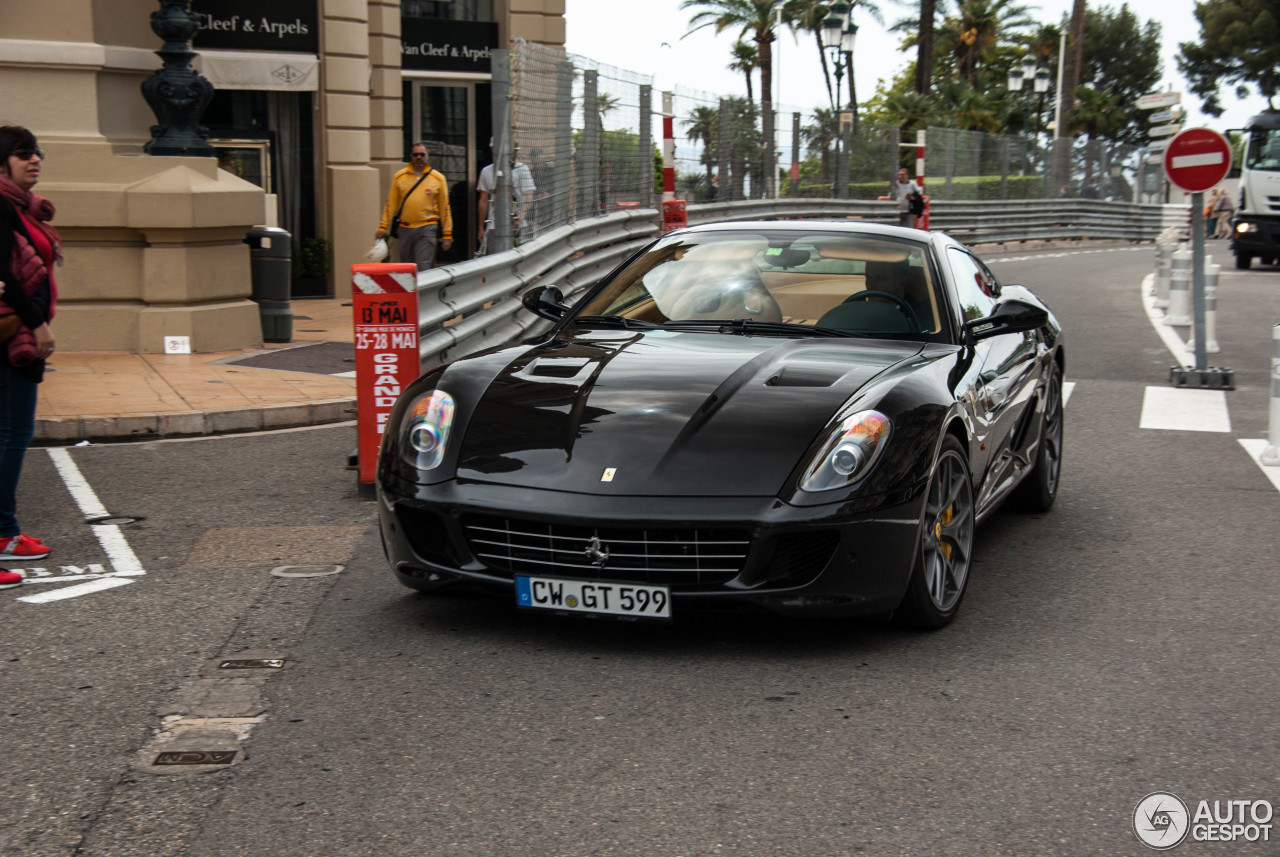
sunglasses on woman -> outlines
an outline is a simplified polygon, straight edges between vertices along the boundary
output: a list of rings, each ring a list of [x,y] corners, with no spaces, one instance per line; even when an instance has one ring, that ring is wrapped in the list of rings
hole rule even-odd
[[[37,156],[42,160],[46,157],[43,150],[39,148],[33,149],[19,149],[12,152],[12,156],[24,161],[28,161]]]

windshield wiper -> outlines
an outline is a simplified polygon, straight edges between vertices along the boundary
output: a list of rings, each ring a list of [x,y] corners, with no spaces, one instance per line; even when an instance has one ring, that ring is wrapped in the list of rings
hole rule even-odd
[[[753,334],[761,334],[800,335],[843,338],[850,337],[868,337],[868,334],[800,324],[781,322],[767,322],[748,319],[734,319],[732,320],[688,320],[668,322],[662,327],[693,328],[712,328],[721,333],[744,335]]]
[[[618,327],[626,329],[655,329],[662,326],[654,323],[622,316],[581,316],[573,319],[573,323],[605,327]]]

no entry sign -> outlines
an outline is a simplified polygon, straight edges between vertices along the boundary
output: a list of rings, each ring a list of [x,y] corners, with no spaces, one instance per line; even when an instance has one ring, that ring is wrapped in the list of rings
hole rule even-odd
[[[1232,162],[1231,148],[1228,142],[1221,134],[1206,128],[1194,128],[1180,131],[1169,143],[1164,154],[1164,167],[1166,175],[1173,184],[1185,191],[1196,193],[1205,191],[1215,186],[1226,177]]]

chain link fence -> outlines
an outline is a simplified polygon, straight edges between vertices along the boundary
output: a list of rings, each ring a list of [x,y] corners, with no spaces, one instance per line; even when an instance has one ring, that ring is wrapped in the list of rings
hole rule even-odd
[[[652,79],[549,47],[518,40],[510,54],[509,90],[493,92],[495,100],[504,99],[509,105],[510,199],[513,244],[525,243],[550,230],[582,218],[623,209],[653,207],[656,168],[652,129]],[[520,189],[526,174],[533,184],[532,199]]]
[[[504,81],[496,61],[494,103],[508,107],[494,127],[508,129],[506,144],[496,132],[495,158],[513,167],[500,173],[508,184],[494,195],[499,219],[511,222],[504,242],[488,248],[492,251],[528,242],[548,231],[582,219],[627,209],[656,207],[662,191],[662,102],[654,97],[652,78],[518,39],[509,55],[499,57],[509,75]],[[774,152],[764,151],[758,103],[744,96],[725,96],[677,86],[670,99],[675,148],[676,196],[693,204],[761,199],[770,183],[766,170],[777,170],[780,197],[871,200],[890,196],[896,170],[902,165],[915,175],[916,140],[903,140],[898,128],[868,122],[845,110],[779,108]],[[926,130],[926,193],[936,201],[1042,200],[1063,197],[1157,203],[1164,186],[1161,168],[1142,148],[1093,140],[1003,136],[936,127]]]
[[[992,135],[955,129],[929,128],[926,134],[927,193],[934,199],[959,201],[1070,198],[1113,200],[1132,202],[1156,202],[1162,186],[1161,167],[1149,163],[1144,148],[1081,138],[1062,138],[1042,141],[1034,138]]]

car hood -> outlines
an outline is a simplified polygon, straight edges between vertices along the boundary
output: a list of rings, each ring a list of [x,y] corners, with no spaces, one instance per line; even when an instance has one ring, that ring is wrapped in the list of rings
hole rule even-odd
[[[483,390],[471,402],[460,401],[464,427],[455,470],[459,478],[552,490],[615,495],[776,495],[820,433],[842,406],[874,377],[922,350],[920,344],[844,339],[799,340],[771,337],[664,331],[608,331],[502,350],[468,360],[460,390]],[[440,386],[451,387],[448,371]]]

